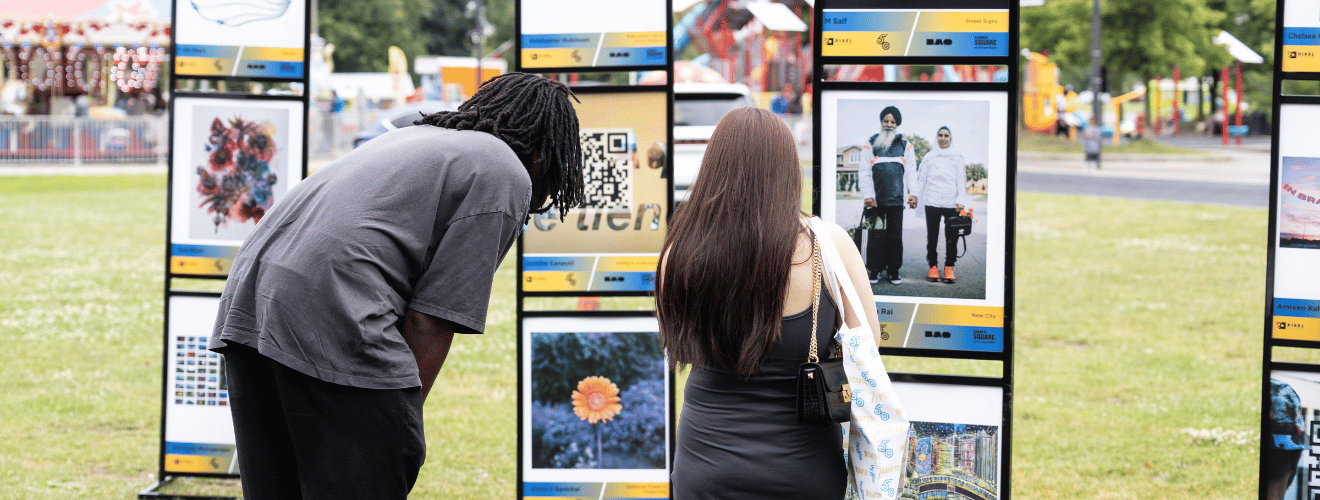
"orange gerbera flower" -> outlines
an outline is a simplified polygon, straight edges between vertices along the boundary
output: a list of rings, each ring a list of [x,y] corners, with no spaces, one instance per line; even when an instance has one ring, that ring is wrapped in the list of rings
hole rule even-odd
[[[607,378],[599,376],[590,376],[580,381],[576,389],[572,394],[574,413],[582,419],[594,424],[600,421],[610,420],[621,411],[619,388]]]

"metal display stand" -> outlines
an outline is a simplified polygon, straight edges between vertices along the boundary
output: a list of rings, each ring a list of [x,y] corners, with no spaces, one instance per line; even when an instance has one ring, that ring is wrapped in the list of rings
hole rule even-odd
[[[175,213],[176,197],[189,195],[176,188],[176,153],[204,147],[175,125],[180,100],[221,108],[234,103],[285,118],[282,149],[285,170],[272,172],[284,190],[307,176],[307,123],[310,100],[309,89],[311,3],[304,0],[288,6],[284,12],[257,21],[275,19],[293,9],[302,10],[302,34],[301,61],[297,60],[297,47],[280,48],[210,45],[193,29],[186,34],[192,42],[180,50],[180,16],[199,16],[206,20],[211,13],[202,13],[188,3],[177,0],[173,4],[170,60],[176,65],[170,76],[170,154],[168,182],[165,261],[164,312],[160,446],[157,482],[137,493],[139,498],[226,499],[235,497],[160,492],[179,477],[236,478],[240,474],[232,463],[233,445],[222,443],[224,437],[200,436],[208,431],[194,424],[191,434],[197,442],[179,443],[170,442],[170,424],[205,413],[232,426],[228,416],[227,397],[219,356],[205,352],[205,339],[216,318],[172,309],[171,304],[177,301],[192,301],[193,307],[219,301],[220,293],[188,291],[173,286],[173,278],[225,280],[241,237],[234,241],[218,241],[216,245],[179,243],[189,235],[176,233],[176,224],[187,224],[190,213]],[[287,83],[302,86],[300,96],[281,96],[240,92],[178,92],[180,79],[232,82],[236,87],[249,83]],[[232,429],[208,420],[204,423],[221,436],[232,436]],[[253,22],[250,18],[241,24],[216,22],[218,33]],[[229,116],[215,116],[222,124],[248,108],[228,110]],[[258,37],[224,42],[260,44],[264,41]],[[173,327],[193,331],[193,336],[170,331]],[[178,175],[188,175],[186,171],[195,165],[186,165]],[[289,33],[274,33],[270,35],[287,37]],[[188,125],[188,130],[195,130],[195,123]],[[188,413],[172,418],[172,413]],[[281,21],[296,25],[297,21]]]
[[[664,192],[620,209],[577,209],[563,217],[534,217],[517,243],[516,323],[519,342],[517,498],[667,498],[676,422],[674,373],[665,366],[662,355],[652,370],[664,373],[658,388],[654,372],[648,377],[624,376],[644,381],[645,398],[634,392],[633,399],[662,400],[662,415],[651,415],[648,426],[663,418],[663,444],[651,437],[644,445],[628,450],[634,457],[649,456],[633,469],[612,468],[585,470],[547,463],[547,457],[532,457],[542,440],[534,434],[537,420],[564,423],[564,419],[555,420],[547,405],[564,405],[568,394],[549,402],[536,400],[538,379],[531,371],[535,346],[558,342],[570,345],[579,337],[608,340],[615,350],[649,343],[653,332],[655,353],[660,353],[653,311],[528,311],[527,300],[548,297],[646,297],[654,293],[655,270],[673,205],[673,177],[649,179],[648,193]],[[626,12],[657,12],[657,19],[641,20],[643,26],[664,27],[662,36],[647,28],[634,43],[662,42],[664,46],[609,49],[625,35],[606,32],[616,27],[573,25],[566,34],[526,35],[524,16],[530,3],[534,13],[548,3],[543,0],[515,1],[515,71],[548,74],[591,72],[663,71],[670,76],[664,85],[632,86],[572,86],[586,109],[597,101],[644,102],[653,123],[626,124],[639,118],[617,108],[578,113],[586,153],[633,155],[637,160],[619,157],[619,161],[645,161],[648,144],[661,143],[666,161],[672,161],[673,121],[672,0],[648,0],[647,5],[616,4]],[[555,11],[577,19],[612,19],[604,13],[578,14],[573,9],[609,6],[594,0],[554,1]],[[606,422],[571,419],[569,423],[594,429],[596,449],[588,453],[599,467],[604,461],[600,430]],[[554,383],[581,378],[585,373],[556,374]],[[540,61],[561,61],[565,64],[528,64],[534,51]],[[614,386],[616,396],[626,398],[631,387]],[[568,230],[591,233],[589,237],[564,236]],[[578,48],[572,43],[590,39],[595,46]],[[609,138],[605,146],[590,141],[599,140],[590,133]],[[637,165],[644,175],[654,175],[647,166]],[[557,238],[552,245],[543,244],[548,235]],[[607,386],[622,381],[605,376]],[[540,17],[540,24],[561,25]],[[590,65],[573,56],[590,57]],[[660,464],[653,463],[659,452]]]
[[[1320,4],[1311,0],[1277,1],[1274,52],[1270,197],[1263,335],[1259,476],[1258,498],[1320,498],[1320,477],[1314,473],[1315,462],[1320,456],[1320,419],[1315,409],[1320,407],[1320,364],[1279,361],[1275,348],[1320,349],[1320,297],[1314,281],[1320,274],[1320,237],[1308,234],[1320,190],[1309,178],[1320,173],[1320,151],[1310,136],[1320,125],[1320,96],[1283,94],[1284,80],[1320,80],[1320,19],[1313,14]]]
[[[1019,91],[1019,3],[1015,1],[820,0],[816,3],[812,90],[814,147],[813,212],[826,216],[861,210],[861,198],[839,193],[858,188],[859,178],[844,169],[871,167],[856,164],[872,152],[842,140],[844,133],[857,134],[849,115],[864,113],[871,132],[878,132],[881,108],[896,104],[909,122],[918,120],[922,109],[973,110],[982,122],[990,188],[1003,192],[988,194],[989,218],[978,226],[984,231],[983,283],[979,292],[960,297],[913,295],[922,282],[910,273],[903,285],[891,288],[882,275],[875,296],[884,338],[880,346],[882,355],[998,361],[1002,367],[1001,378],[889,373],[913,424],[906,453],[905,487],[917,487],[922,491],[962,491],[957,498],[1011,499],[1011,456],[1014,335],[1013,269],[1014,265],[1016,142]],[[841,65],[998,65],[1007,70],[1006,82],[832,81],[826,68]],[[930,462],[929,453],[957,453],[959,465],[945,472]],[[924,397],[920,391],[904,397],[904,387],[919,383],[944,398]],[[977,396],[975,407],[943,404],[964,394]],[[972,120],[961,114],[958,119],[941,124],[965,131]],[[954,131],[954,141],[967,143],[969,134]],[[909,138],[913,131],[900,124],[897,131]],[[919,132],[928,139],[935,135],[935,127]],[[907,252],[926,249],[906,241]],[[848,229],[856,218],[840,224]],[[916,446],[928,454],[913,454]],[[965,28],[976,23],[981,31]]]

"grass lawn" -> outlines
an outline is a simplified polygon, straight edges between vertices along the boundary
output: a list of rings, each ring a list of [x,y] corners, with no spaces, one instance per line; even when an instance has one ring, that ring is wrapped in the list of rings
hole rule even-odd
[[[1041,134],[1020,130],[1017,136],[1019,151],[1051,153],[1075,153],[1081,156],[1083,149],[1079,131],[1078,141],[1072,141],[1059,136]],[[1141,139],[1126,141],[1119,145],[1113,145],[1112,138],[1105,138],[1102,143],[1104,154],[1159,154],[1196,155],[1205,153],[1165,144],[1153,139]]]
[[[1163,498],[1234,499],[1255,498],[1260,362],[1267,211],[1256,209],[1036,194],[1021,194],[1018,203],[1015,415],[1013,423],[1013,489],[1016,497],[1028,499]],[[159,455],[165,204],[165,176],[0,178],[0,314],[0,388],[0,499],[126,498],[155,481]],[[429,458],[412,497],[466,499],[513,498],[515,490],[515,388],[514,261],[507,259],[497,276],[486,335],[458,338],[426,410]],[[997,363],[887,358],[891,370],[997,374]],[[1246,436],[1240,442],[1195,440],[1185,430],[1222,428]],[[606,307],[637,307],[633,301],[606,301]],[[547,302],[542,309],[572,306]],[[212,490],[234,491],[208,483]]]

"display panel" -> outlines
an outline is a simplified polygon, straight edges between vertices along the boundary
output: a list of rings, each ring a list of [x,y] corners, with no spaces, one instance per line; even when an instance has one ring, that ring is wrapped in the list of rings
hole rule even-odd
[[[1265,433],[1262,454],[1261,486],[1266,498],[1313,498],[1320,495],[1320,476],[1312,473],[1316,464],[1320,462],[1320,407],[1320,374],[1298,371],[1273,370],[1269,372],[1268,391],[1268,407],[1263,419]]]
[[[173,101],[173,145],[171,161],[170,272],[179,275],[226,276],[239,246],[251,233],[265,212],[303,177],[304,103],[297,99],[236,99],[179,95]]]
[[[1003,388],[997,387],[905,382],[894,382],[894,387],[910,425],[903,483],[904,498],[923,498],[935,491],[942,498],[953,500],[995,500],[1000,498],[1003,473],[1007,470],[1003,465],[1004,420],[1003,415]]]
[[[218,313],[220,297],[216,296],[170,296],[167,300],[167,326],[165,356],[165,394],[163,404],[163,471],[176,473],[237,475],[238,467],[235,457],[235,441],[222,356],[206,349],[211,328]]]
[[[848,230],[874,279],[872,289],[881,325],[881,347],[894,347],[1002,352],[1004,348],[1004,311],[1006,289],[1008,174],[1010,166],[1007,92],[958,91],[821,90],[821,98],[821,188],[821,215]],[[953,215],[971,217],[970,234],[959,236],[949,234]],[[882,111],[898,120],[887,142],[881,122]],[[929,279],[931,265],[936,268],[936,280]],[[948,267],[952,267],[953,282],[946,281]],[[921,175],[922,166],[930,166],[925,177]],[[902,283],[891,283],[894,274]]]
[[[1320,0],[1287,0],[1283,5],[1283,15],[1281,68],[1282,72],[1320,72]]]
[[[636,0],[625,2],[609,0],[521,0],[519,4],[520,40],[520,68],[525,69],[561,69],[599,67],[661,67],[667,65],[669,52],[667,36],[670,14],[666,0]]]
[[[668,102],[666,92],[636,92],[578,93],[577,110],[583,149],[586,201],[583,207],[568,211],[562,219],[557,209],[533,216],[523,234],[521,287],[524,292],[645,292],[654,289],[655,273],[667,226],[668,184],[661,174],[669,157],[667,124]]]
[[[1276,224],[1276,234],[1272,236],[1274,245],[1272,313],[1273,337],[1277,339],[1320,341],[1320,288],[1315,285],[1320,282],[1320,146],[1310,136],[1310,131],[1320,129],[1320,104],[1280,104],[1278,154],[1279,161]]]
[[[941,9],[938,4],[930,4],[919,9],[824,9],[822,13],[821,57],[1008,57],[1010,25],[1008,9]]]
[[[652,316],[621,315],[617,316],[539,316],[522,318],[520,341],[520,490],[523,498],[668,499],[668,484],[670,375],[659,344],[658,324]]]
[[[194,0],[183,2],[175,0],[174,5],[174,75],[182,77],[236,77],[290,80],[302,80],[306,74],[304,60],[307,45],[308,2],[304,0]]]

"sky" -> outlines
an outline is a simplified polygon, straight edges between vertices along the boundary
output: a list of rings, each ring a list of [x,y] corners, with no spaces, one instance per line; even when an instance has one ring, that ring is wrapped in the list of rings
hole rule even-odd
[[[1279,233],[1284,236],[1292,234],[1306,234],[1309,239],[1320,239],[1320,203],[1314,203],[1301,200],[1296,195],[1285,190],[1281,193]],[[1282,183],[1290,186],[1297,192],[1314,197],[1320,202],[1320,158],[1298,157],[1283,157],[1282,162]]]

